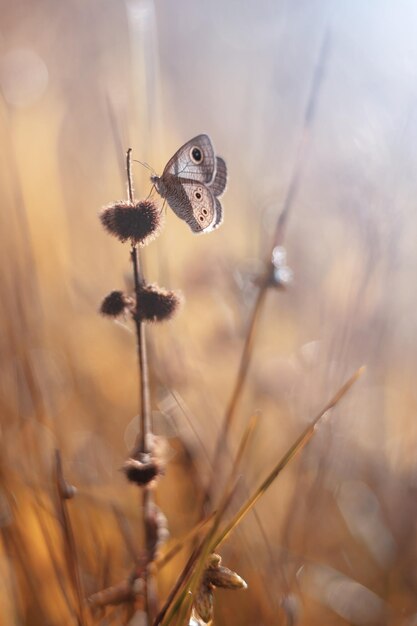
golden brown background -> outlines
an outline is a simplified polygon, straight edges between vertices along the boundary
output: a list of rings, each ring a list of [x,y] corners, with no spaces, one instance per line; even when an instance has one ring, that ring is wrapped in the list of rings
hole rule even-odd
[[[249,277],[260,267],[287,190],[302,131],[304,112],[319,50],[326,32],[330,41],[299,188],[286,231],[287,256],[295,278],[287,291],[270,291],[256,338],[252,365],[229,445],[235,449],[246,420],[257,410],[261,421],[244,462],[244,486],[237,502],[263,478],[311,418],[353,370],[366,363],[367,373],[318,431],[309,447],[289,466],[221,551],[225,561],[250,583],[247,591],[217,593],[216,625],[417,624],[417,551],[415,525],[417,504],[416,391],[417,6],[414,1],[203,0],[67,0],[1,0],[0,5],[0,360],[0,522],[2,541],[0,561],[0,622],[10,626],[75,624],[61,531],[53,512],[53,457],[56,447],[62,451],[65,474],[80,490],[69,506],[86,594],[122,580],[133,564],[118,525],[114,507],[128,522],[139,547],[142,533],[138,494],[119,471],[134,440],[138,393],[134,336],[128,323],[112,323],[96,313],[104,294],[129,283],[129,249],[105,234],[96,216],[101,205],[125,197],[124,152],[129,147],[159,173],[177,148],[196,133],[207,132],[228,164],[230,180],[224,199],[225,222],[217,232],[197,238],[168,208],[163,234],[144,251],[147,278],[184,293],[186,305],[171,323],[151,328],[149,335],[153,398],[157,429],[170,439],[168,472],[158,488],[158,503],[167,516],[172,541],[194,526],[196,494],[207,481],[223,481],[208,462],[236,374],[255,291]],[[147,169],[134,165],[137,196],[147,196],[151,188]],[[162,596],[180,571],[181,558],[167,568],[160,582]],[[94,623],[123,623],[122,609]]]

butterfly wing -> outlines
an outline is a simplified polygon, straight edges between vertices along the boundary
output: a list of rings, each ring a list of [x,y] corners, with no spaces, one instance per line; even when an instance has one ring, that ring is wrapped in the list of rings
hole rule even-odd
[[[185,179],[198,181],[208,185],[214,178],[216,173],[216,159],[213,146],[209,137],[205,134],[201,134],[192,139],[182,146],[167,163],[161,178],[164,179],[168,175],[173,175]]]
[[[217,197],[216,199],[215,197],[216,213],[216,218],[212,227],[212,229],[215,229],[219,227],[223,221],[223,209],[221,204]]]
[[[220,196],[224,191],[226,186],[227,180],[227,169],[225,161],[220,157],[216,157],[216,172],[215,176],[213,180],[209,185],[210,189],[214,196]]]
[[[184,179],[173,175],[165,178],[165,197],[169,205],[179,218],[187,222],[193,232],[197,233],[211,229],[217,218],[216,200],[207,186],[200,182],[190,179]]]
[[[216,229],[222,224],[223,220],[223,209],[221,204],[218,198],[214,197],[215,205],[215,218],[210,226],[205,229],[204,228],[204,232],[211,232],[211,231]]]

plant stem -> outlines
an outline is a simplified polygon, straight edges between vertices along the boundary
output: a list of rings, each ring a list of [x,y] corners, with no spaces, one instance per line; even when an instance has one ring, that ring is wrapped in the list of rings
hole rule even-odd
[[[149,372],[147,354],[145,324],[134,315],[134,320],[136,329],[137,347],[137,352],[139,368],[140,407],[139,416],[139,435],[137,443],[137,451],[142,452],[149,452],[149,444],[147,435],[151,432],[151,418],[149,384]],[[141,273],[137,244],[132,244],[130,253],[133,266],[133,270],[136,304],[140,296],[140,288],[144,283],[144,279]],[[128,149],[126,163],[129,201],[134,204],[134,193],[131,169],[131,148]]]
[[[150,390],[145,325],[135,314],[133,317],[136,329],[137,351],[139,371],[139,388],[140,392],[139,407],[139,432],[134,453],[150,453],[151,415]],[[144,568],[143,574],[145,609],[148,625],[152,620],[151,614],[154,612],[151,605],[149,590],[149,573],[150,545],[153,535],[153,529],[151,525],[153,501],[151,490],[145,485],[142,489],[142,505],[145,540],[146,560],[147,564]],[[141,269],[137,245],[132,243],[130,253],[133,269],[136,305],[139,299],[141,287],[145,282]],[[134,193],[131,166],[131,148],[128,148],[126,156],[126,164],[129,202],[134,203]]]
[[[146,436],[151,432],[151,415],[150,404],[149,381],[149,372],[147,354],[146,336],[144,323],[135,316],[134,320],[136,329],[137,345],[137,352],[139,368],[140,407],[139,416],[139,434],[137,444],[137,451],[144,452],[149,452],[149,437]],[[140,287],[144,282],[139,270],[139,263],[137,246],[132,244],[131,253],[131,258],[133,265],[136,302],[140,296]]]
[[[65,544],[65,550],[67,565],[74,589],[78,605],[78,610],[77,621],[79,626],[85,626],[86,622],[84,608],[84,594],[81,581],[74,535],[67,507],[67,503],[63,493],[64,481],[60,451],[56,449],[55,454],[55,479],[57,494],[57,501],[59,517],[62,527]]]
[[[272,255],[274,248],[283,243],[288,217],[296,196],[305,164],[310,133],[316,110],[317,99],[324,73],[325,62],[328,56],[329,46],[329,36],[326,30],[322,41],[312,80],[303,120],[302,130],[290,182],[285,196],[282,210],[278,218],[265,265],[265,272],[260,284],[246,335],[236,380],[230,400],[227,406],[219,436],[217,441],[213,458],[212,467],[217,467],[224,451],[228,434],[245,384],[253,350],[254,341],[259,322],[269,285],[269,278],[273,270]],[[203,509],[212,497],[212,482],[210,482],[204,495]]]
[[[292,459],[308,442],[314,434],[317,425],[326,413],[335,407],[342,398],[365,371],[365,367],[362,366],[343,384],[332,398],[319,412],[307,426],[301,434],[291,446],[266,478],[256,490],[252,496],[246,501],[221,533],[212,547],[213,550],[223,543],[230,533],[240,522],[243,518],[254,506],[260,498],[272,484],[278,475]]]

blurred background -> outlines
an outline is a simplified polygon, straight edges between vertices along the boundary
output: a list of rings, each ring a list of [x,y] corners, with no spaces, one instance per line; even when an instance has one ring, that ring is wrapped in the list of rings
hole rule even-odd
[[[54,449],[61,449],[65,477],[78,488],[78,496],[68,503],[84,591],[88,595],[126,578],[132,566],[126,527],[139,548],[143,534],[138,492],[119,471],[135,439],[138,390],[134,333],[126,320],[114,323],[97,315],[101,300],[110,290],[128,288],[130,281],[129,247],[106,235],[96,217],[101,206],[126,197],[124,162],[126,148],[160,174],[171,155],[192,136],[206,131],[229,166],[229,184],[222,201],[226,218],[220,230],[197,237],[167,208],[163,234],[143,252],[147,280],[182,292],[186,302],[173,322],[149,328],[153,406],[156,432],[167,439],[168,472],[158,485],[157,502],[167,517],[172,542],[192,528],[199,516],[196,502],[206,483],[223,479],[211,470],[210,459],[234,383],[257,289],[252,279],[260,270],[297,161],[310,89],[324,37],[328,42],[297,191],[285,231],[287,262],[295,276],[287,289],[268,292],[255,338],[250,371],[229,438],[230,451],[235,451],[248,418],[258,411],[261,420],[244,461],[243,479],[236,506],[251,492],[345,379],[363,363],[367,372],[321,427],[306,450],[296,458],[222,548],[223,561],[248,581],[247,591],[216,592],[216,625],[417,624],[417,460],[416,212],[417,182],[417,7],[414,1],[248,0],[154,0],[2,1],[0,30],[0,291],[0,530],[0,622],[5,624],[74,625],[74,600],[55,500]],[[159,583],[162,599],[176,579],[186,555],[182,554],[162,571]],[[136,195],[145,198],[151,190],[148,170],[135,163]],[[124,607],[115,607],[91,623],[126,623]]]

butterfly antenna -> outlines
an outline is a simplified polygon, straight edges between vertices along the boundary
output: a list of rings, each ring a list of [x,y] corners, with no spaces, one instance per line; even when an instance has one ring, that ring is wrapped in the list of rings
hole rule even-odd
[[[135,162],[140,164],[146,168],[150,171],[155,175],[156,175],[156,173],[155,171],[148,163],[144,162],[134,159],[131,159]]]

